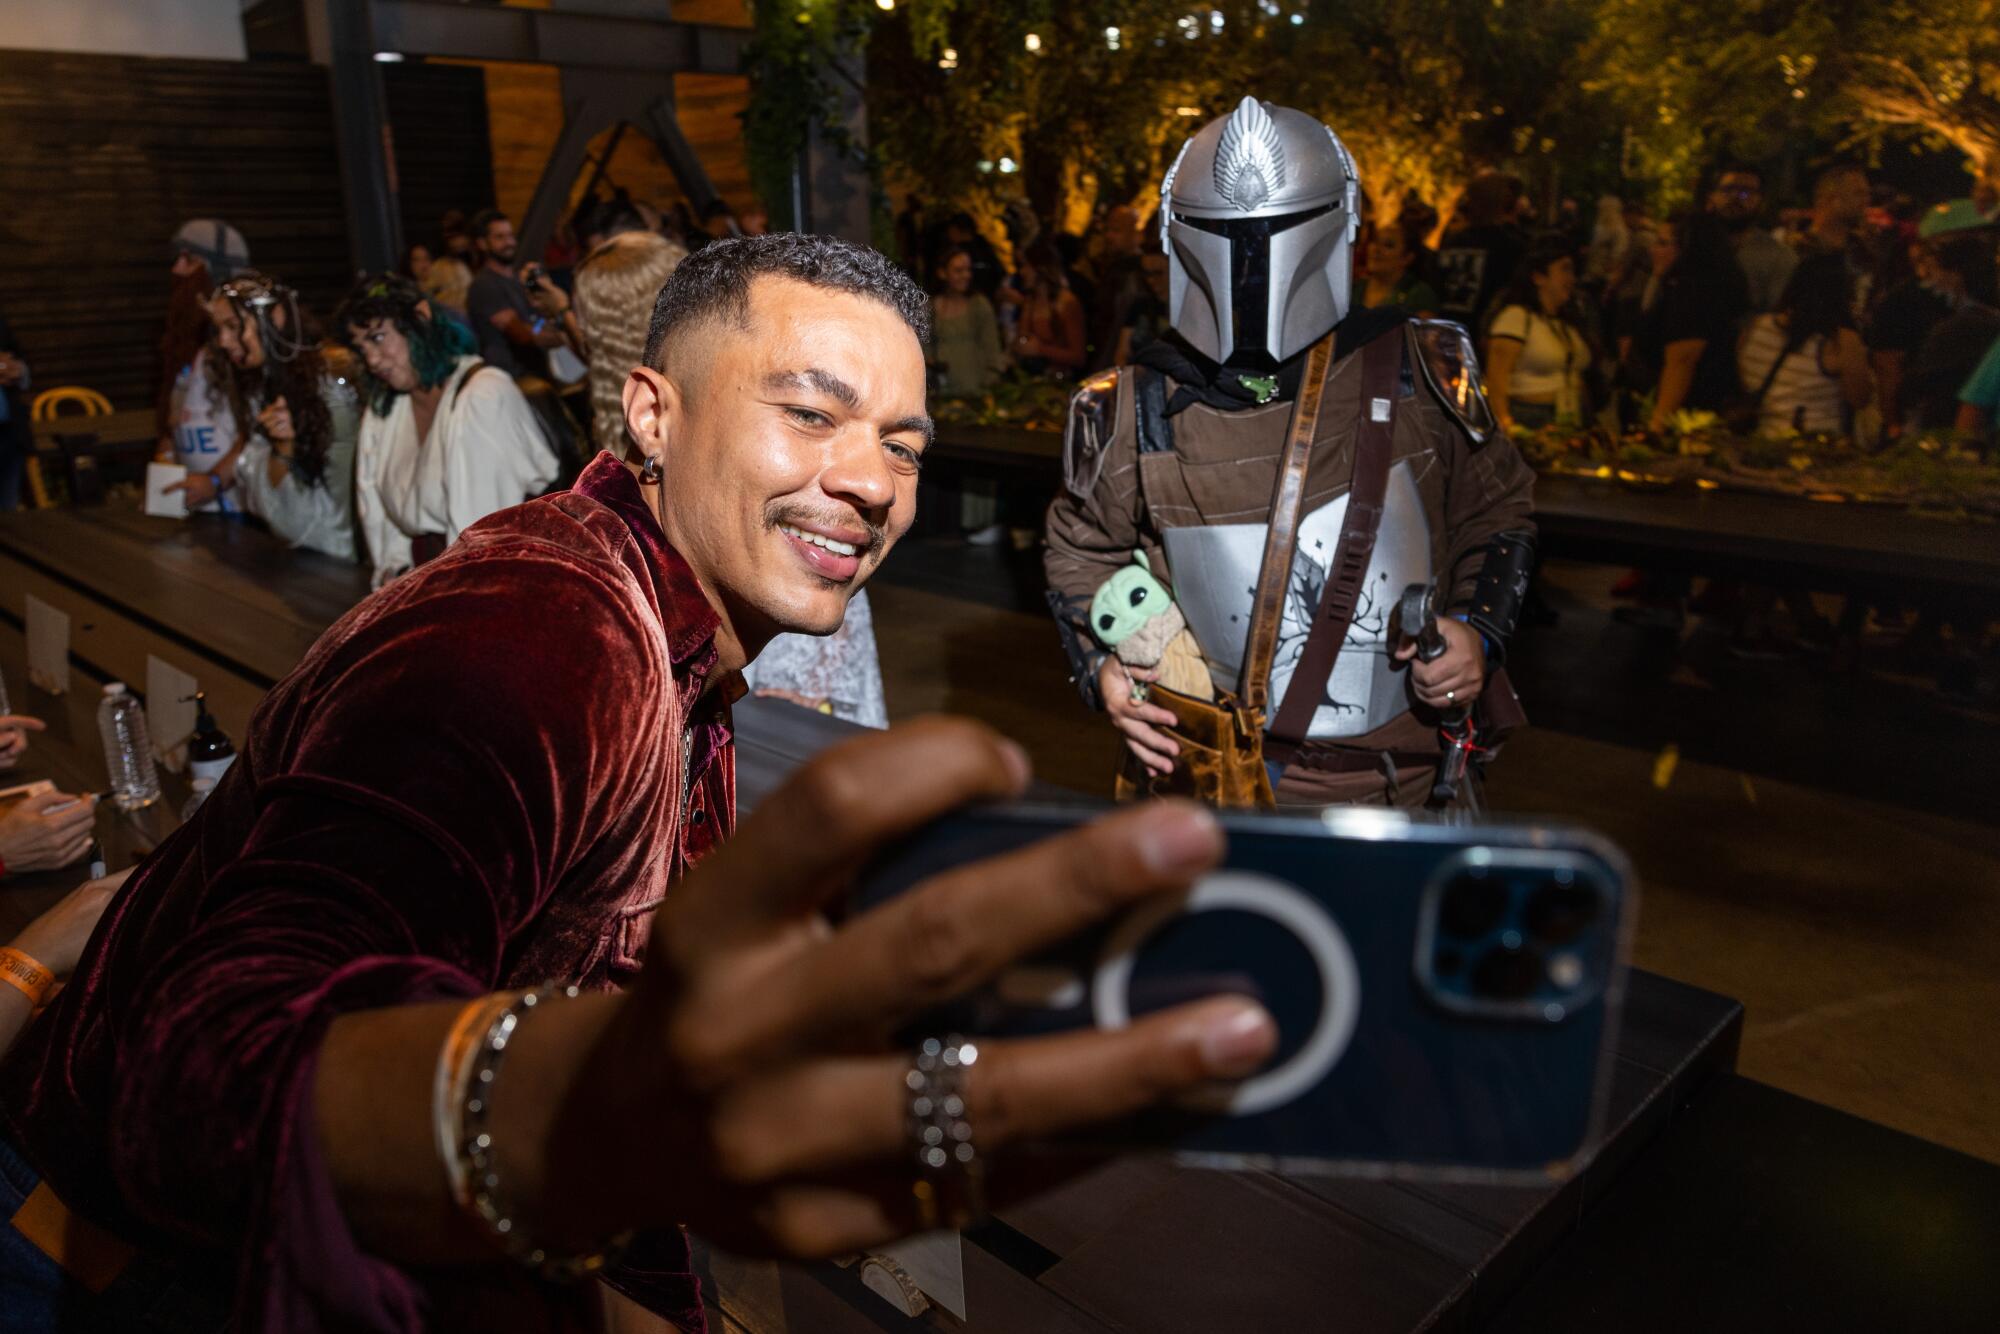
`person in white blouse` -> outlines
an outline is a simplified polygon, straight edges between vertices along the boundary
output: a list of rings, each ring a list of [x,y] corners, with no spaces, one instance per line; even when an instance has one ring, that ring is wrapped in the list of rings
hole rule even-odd
[[[1588,340],[1566,315],[1576,284],[1575,263],[1564,243],[1547,240],[1530,249],[1487,328],[1487,391],[1494,415],[1503,429],[1536,429],[1557,422],[1578,423],[1585,417],[1584,375],[1592,356]]]
[[[225,361],[223,391],[228,420],[248,424],[232,469],[193,473],[167,489],[186,491],[190,511],[202,509],[221,492],[229,507],[261,518],[274,534],[293,545],[352,562],[356,554],[351,514],[356,415],[353,389],[329,370],[317,344],[307,336],[295,292],[269,276],[246,270],[215,289],[206,302],[217,346]]]
[[[512,377],[477,358],[462,327],[438,317],[414,282],[395,274],[363,278],[341,309],[339,323],[366,366],[365,409],[356,450],[356,515],[378,587],[444,550],[465,529],[488,515],[543,493],[558,476],[558,459]]]

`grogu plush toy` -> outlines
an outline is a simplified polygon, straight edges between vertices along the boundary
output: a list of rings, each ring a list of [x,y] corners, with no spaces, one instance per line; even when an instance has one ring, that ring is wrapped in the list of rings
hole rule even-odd
[[[1158,685],[1204,702],[1216,698],[1213,683],[1201,651],[1181,612],[1158,579],[1152,575],[1144,552],[1135,552],[1134,563],[1118,571],[1097,590],[1091,602],[1090,624],[1100,642],[1128,666],[1158,670]]]

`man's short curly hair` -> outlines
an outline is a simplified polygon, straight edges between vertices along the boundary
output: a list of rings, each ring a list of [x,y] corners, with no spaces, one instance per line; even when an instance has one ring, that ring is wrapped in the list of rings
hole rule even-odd
[[[760,275],[779,276],[822,288],[870,297],[894,310],[923,343],[930,341],[930,302],[911,278],[889,258],[870,248],[834,237],[804,233],[776,232],[758,236],[714,241],[682,261],[660,291],[652,313],[644,354],[645,365],[662,370],[667,341],[707,319],[724,315],[740,323],[748,317],[750,282]]]

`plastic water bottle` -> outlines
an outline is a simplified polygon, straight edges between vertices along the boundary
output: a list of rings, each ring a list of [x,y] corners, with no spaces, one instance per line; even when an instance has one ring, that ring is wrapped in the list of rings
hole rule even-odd
[[[192,819],[216,786],[216,780],[208,777],[195,777],[191,783],[191,795],[181,809],[181,819],[183,824]]]
[[[136,810],[159,800],[161,791],[150,745],[144,708],[121,681],[106,684],[97,715],[114,802],[121,810]]]

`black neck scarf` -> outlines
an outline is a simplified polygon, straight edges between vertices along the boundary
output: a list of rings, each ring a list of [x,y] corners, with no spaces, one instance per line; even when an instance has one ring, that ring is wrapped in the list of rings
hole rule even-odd
[[[1289,402],[1295,397],[1303,375],[1306,354],[1303,350],[1270,371],[1218,365],[1185,342],[1176,331],[1170,330],[1135,353],[1135,362],[1168,377],[1175,386],[1164,409],[1169,418],[1198,402],[1224,412],[1242,411],[1269,402]],[[1335,362],[1409,319],[1409,313],[1397,307],[1354,308],[1335,329]],[[1265,398],[1257,385],[1243,383],[1246,378],[1252,381],[1276,379],[1276,392]]]

